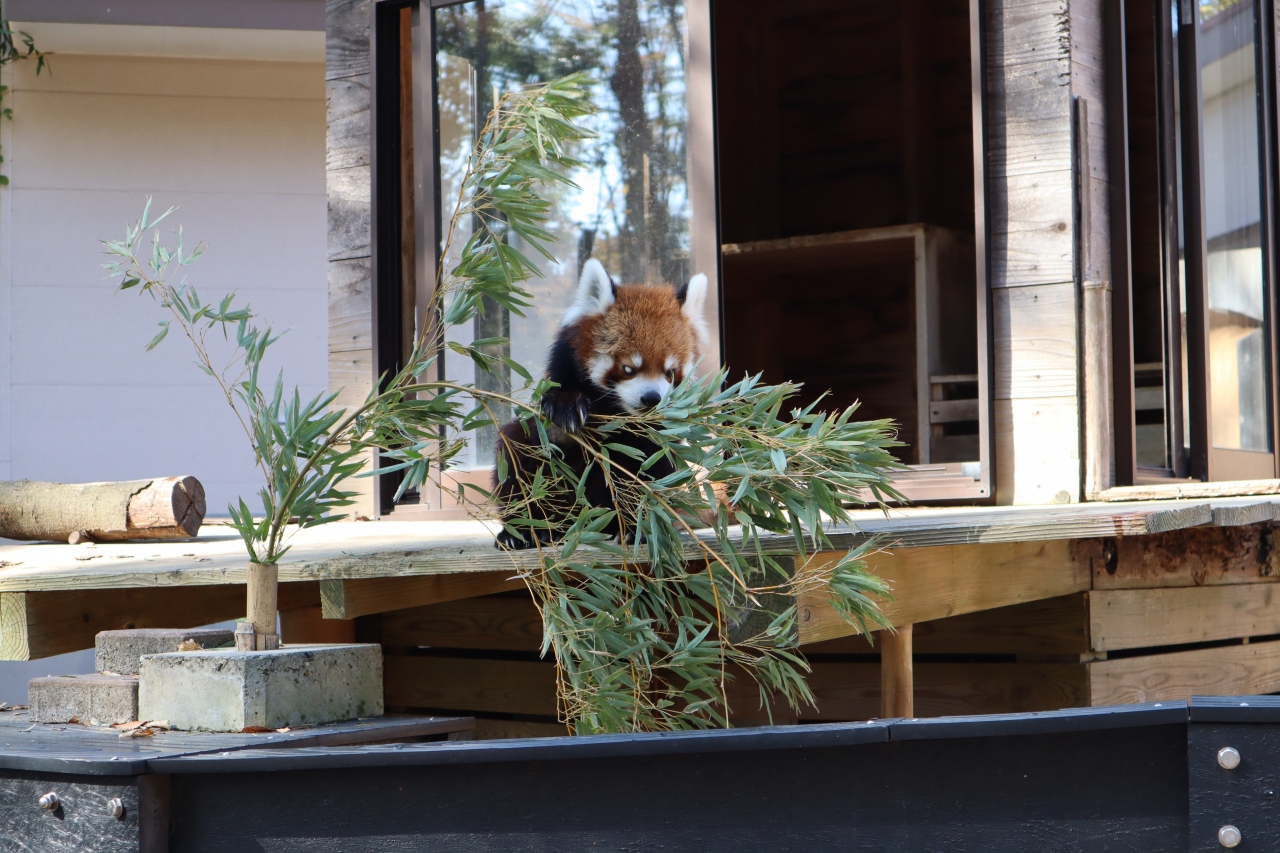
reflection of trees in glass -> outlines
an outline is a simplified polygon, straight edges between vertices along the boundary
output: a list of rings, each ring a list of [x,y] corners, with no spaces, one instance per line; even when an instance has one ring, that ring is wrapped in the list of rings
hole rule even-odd
[[[624,282],[683,282],[689,278],[685,132],[684,0],[476,0],[435,10],[434,25],[438,72],[437,91],[441,136],[441,185],[450,185],[447,173],[464,146],[455,129],[478,126],[474,118],[490,111],[495,93],[585,70],[596,80],[591,92],[598,111],[587,123],[596,136],[572,154],[585,166],[571,177],[578,186],[551,189],[555,212],[551,219],[559,265],[543,265],[542,279],[529,282],[540,316],[516,319],[487,299],[473,329],[475,339],[516,337],[514,348],[539,360],[549,344],[560,308],[566,307],[583,262],[594,256]],[[488,428],[476,436],[474,465],[491,464],[492,431]],[[506,395],[512,391],[509,375],[476,376],[477,386]],[[512,355],[512,343],[483,347],[496,357]],[[450,78],[469,65],[469,86]]]
[[[587,151],[577,153],[589,169],[574,178],[582,189],[561,199],[560,222],[582,249],[579,263],[594,254],[626,282],[678,282],[687,278],[688,229],[685,138],[686,117],[683,50],[684,8],[682,0],[480,0],[435,11],[437,51],[469,60],[475,71],[475,109],[482,114],[492,102],[493,92],[581,70],[590,72],[598,82],[594,92],[599,111],[592,128],[598,135]]]

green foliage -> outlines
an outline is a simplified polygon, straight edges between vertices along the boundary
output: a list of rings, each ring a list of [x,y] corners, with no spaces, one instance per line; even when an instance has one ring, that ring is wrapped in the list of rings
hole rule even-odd
[[[32,36],[26,32],[12,30],[8,19],[0,19],[0,68],[15,61],[34,58],[36,62],[36,72],[38,76],[48,65],[48,53],[39,51],[36,47]],[[2,105],[10,90],[7,85],[0,85],[0,117],[11,120],[13,116],[12,109]],[[6,186],[10,183],[7,176],[0,174],[0,186]],[[5,160],[0,155],[0,164]]]
[[[885,625],[875,602],[889,591],[862,563],[870,544],[833,561],[806,558],[832,548],[830,529],[850,522],[848,507],[897,498],[890,485],[892,433],[887,422],[855,422],[852,408],[836,414],[787,407],[797,385],[763,385],[756,376],[729,385],[723,373],[682,382],[654,411],[639,416],[592,418],[593,429],[573,437],[591,460],[588,474],[573,471],[534,404],[550,384],[494,352],[492,339],[448,347],[487,371],[510,369],[528,380],[523,395],[509,395],[432,377],[446,327],[471,323],[490,304],[519,313],[532,304],[522,284],[537,267],[507,240],[513,233],[548,259],[549,190],[563,184],[585,133],[575,121],[590,113],[581,74],[502,96],[472,155],[447,233],[437,283],[439,318],[422,329],[405,370],[384,380],[361,404],[331,411],[336,395],[286,393],[282,376],[267,388],[258,380],[266,351],[279,338],[232,294],[207,303],[179,276],[203,249],[164,244],[157,233],[144,251],[144,235],[161,220],[147,210],[121,241],[103,244],[118,259],[106,266],[124,289],[139,288],[170,312],[150,347],[155,347],[175,321],[196,350],[198,366],[214,378],[244,427],[263,474],[262,516],[255,518],[244,500],[229,509],[252,560],[272,563],[286,552],[286,529],[292,520],[304,527],[336,520],[352,496],[340,487],[375,447],[394,460],[409,489],[441,473],[464,446],[464,432],[495,424],[495,412],[512,411],[534,428],[539,469],[522,484],[522,501],[509,508],[513,528],[548,526],[539,507],[559,507],[561,537],[516,563],[542,611],[545,652],[556,659],[563,720],[579,733],[682,729],[729,724],[728,682],[749,679],[766,710],[779,701],[795,708],[812,703],[796,627],[798,597],[825,596],[860,631]],[[629,433],[645,435],[659,450],[642,464],[642,471],[667,458],[676,472],[655,482],[631,473],[618,460],[638,453],[624,438]],[[616,496],[616,508],[592,507],[583,496],[591,470],[602,472]],[[489,493],[474,486],[457,497],[487,516]],[[232,355],[215,361],[212,331],[228,338]],[[604,534],[616,518],[625,532],[619,541]]]

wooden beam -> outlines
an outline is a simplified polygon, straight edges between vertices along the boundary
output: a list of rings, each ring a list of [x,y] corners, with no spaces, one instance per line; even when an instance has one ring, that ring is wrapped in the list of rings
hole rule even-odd
[[[0,660],[33,660],[94,647],[95,635],[100,631],[127,628],[184,628],[201,626],[244,616],[246,611],[245,587],[241,583],[215,586],[186,586],[98,590],[0,593]],[[279,594],[281,606],[287,609],[320,603],[317,582],[281,584]]]
[[[316,604],[308,606],[279,611],[282,642],[295,644],[302,643],[351,643],[356,641],[355,620],[340,620],[324,619],[321,605]]]
[[[425,709],[452,710],[517,714],[554,717],[557,711],[554,663],[547,661],[517,661],[421,656],[387,655],[384,660],[384,696],[387,705]]]
[[[915,624],[913,628],[913,651],[917,654],[1081,655],[1089,652],[1089,615],[1085,592],[1071,595],[1004,607]],[[876,646],[862,636],[850,636],[807,645],[801,649],[807,655],[859,654],[866,655],[878,653],[880,632],[876,632]]]
[[[330,580],[320,580],[320,594],[325,619],[352,619],[357,617],[526,588],[523,581],[508,569],[496,572],[461,572],[453,574],[402,577]]]
[[[1280,691],[1280,641],[1237,644],[1187,651],[1088,662],[1090,704],[1096,706],[1144,702],[1183,701],[1194,695],[1257,695]]]
[[[899,550],[874,554],[866,560],[872,571],[890,582],[895,600],[883,603],[883,611],[893,625],[904,625],[1064,595],[1089,589],[1089,565],[1074,558],[1067,540],[1040,542],[999,543],[988,545],[962,545]],[[801,642],[805,644],[858,633],[856,628],[843,620],[820,594],[800,600],[798,617]],[[840,559],[840,554],[820,554],[799,571],[814,570],[824,563]]]
[[[405,647],[426,646],[438,648],[461,648],[533,652],[541,648],[543,626],[540,614],[528,594],[485,596],[394,611],[380,615],[381,643],[389,647]]]
[[[896,631],[881,631],[881,667],[882,703],[881,716],[885,718],[901,717],[910,718],[914,716],[913,694],[914,690],[913,676],[912,625],[898,626]]]
[[[1280,581],[1280,552],[1276,547],[1276,533],[1274,524],[1254,524],[1239,526],[1207,526],[1147,536],[1081,540],[1073,544],[1073,553],[1090,568],[1093,589],[1128,589],[1264,583]]]
[[[1097,652],[1195,643],[1280,634],[1280,589],[1271,583],[1159,589],[1101,590],[1088,593],[1091,648]]]

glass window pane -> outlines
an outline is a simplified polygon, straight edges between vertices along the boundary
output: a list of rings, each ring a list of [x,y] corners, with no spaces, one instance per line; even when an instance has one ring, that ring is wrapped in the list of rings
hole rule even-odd
[[[589,124],[597,136],[573,154],[585,165],[570,177],[579,187],[558,190],[553,224],[555,264],[525,252],[538,261],[542,274],[527,284],[536,302],[526,317],[512,316],[490,304],[473,329],[451,330],[456,341],[499,336],[510,338],[509,355],[538,375],[561,315],[571,301],[582,264],[594,256],[621,283],[680,283],[689,279],[690,208],[687,184],[685,59],[686,55],[685,6],[678,0],[479,0],[434,11],[438,106],[440,196],[442,231],[447,231],[468,154],[496,96],[529,83],[553,79],[575,71],[587,71],[594,80],[593,95],[598,111]],[[477,377],[471,364],[447,353],[445,370],[451,378],[503,392],[512,390],[511,377]],[[463,468],[493,465],[493,430],[477,435]],[[464,243],[469,223],[456,223],[455,247]]]
[[[1216,447],[1262,451],[1270,451],[1269,409],[1266,331],[1266,284],[1263,264],[1260,161],[1256,67],[1257,55],[1254,0],[1200,0],[1197,49],[1203,100],[1201,110],[1206,262],[1208,283],[1210,416],[1212,441]]]

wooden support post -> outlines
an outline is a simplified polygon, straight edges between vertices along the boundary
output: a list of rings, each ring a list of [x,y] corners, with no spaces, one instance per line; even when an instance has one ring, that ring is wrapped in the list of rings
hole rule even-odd
[[[880,632],[881,652],[882,718],[904,717],[909,718],[914,717],[912,634],[912,625],[905,625],[897,627],[896,632],[885,630]]]
[[[253,626],[256,637],[256,649],[267,650],[277,648],[279,644],[279,635],[277,631],[277,608],[278,568],[275,564],[265,565],[251,562],[248,566],[247,587],[247,619]]]

